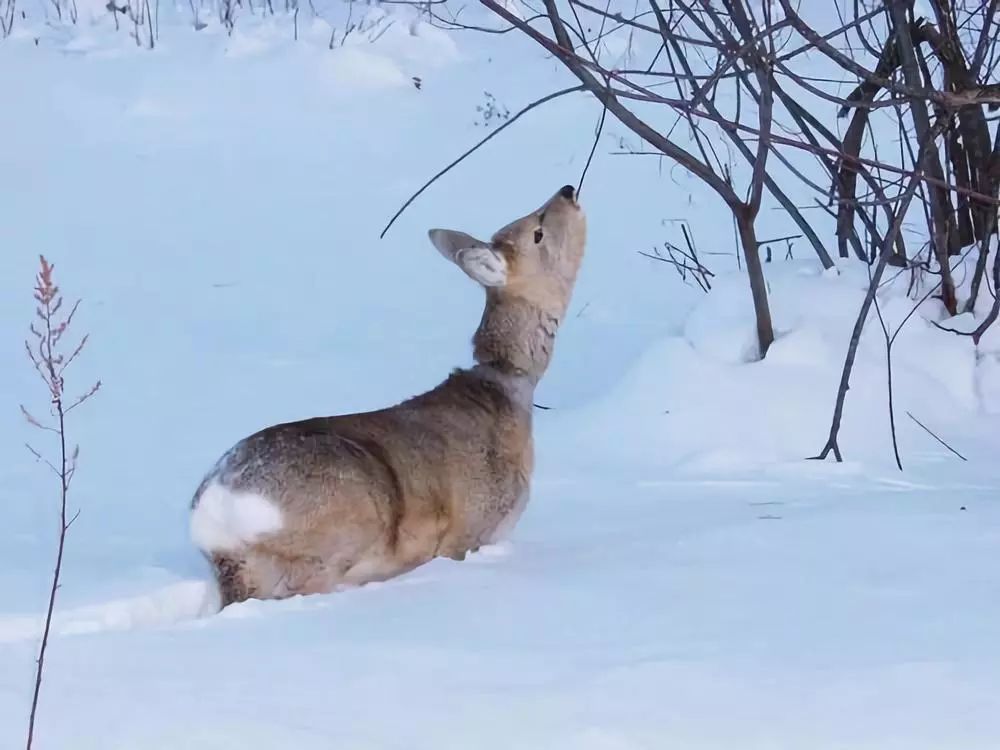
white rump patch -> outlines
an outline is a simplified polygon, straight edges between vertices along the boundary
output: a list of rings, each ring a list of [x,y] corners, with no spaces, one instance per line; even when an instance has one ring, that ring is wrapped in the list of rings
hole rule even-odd
[[[263,535],[279,531],[283,526],[281,510],[271,500],[257,493],[235,491],[213,481],[202,493],[190,517],[190,531],[193,542],[202,550],[208,552],[233,550],[251,542]]]

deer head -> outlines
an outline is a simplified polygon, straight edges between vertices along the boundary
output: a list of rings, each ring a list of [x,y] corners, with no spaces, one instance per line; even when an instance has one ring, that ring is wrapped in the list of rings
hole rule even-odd
[[[583,256],[586,237],[586,221],[573,187],[567,184],[539,208],[499,229],[487,243],[459,230],[431,229],[428,235],[439,252],[487,290],[487,306],[474,340],[476,361],[504,371],[521,373],[540,378],[549,363],[555,333],[569,303],[573,286]]]

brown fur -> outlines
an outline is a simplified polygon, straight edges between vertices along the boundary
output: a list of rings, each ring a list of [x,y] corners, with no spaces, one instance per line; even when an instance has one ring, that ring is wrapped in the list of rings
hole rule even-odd
[[[473,342],[476,367],[455,371],[437,388],[384,410],[319,418],[271,426],[238,442],[217,464],[196,492],[191,509],[196,515],[202,494],[212,483],[234,493],[252,493],[265,498],[281,511],[282,527],[234,548],[204,550],[214,566],[224,605],[250,598],[274,598],[331,591],[341,584],[354,585],[395,577],[440,555],[458,559],[501,536],[513,526],[527,501],[533,465],[531,395],[551,360],[556,332],[567,307],[585,244],[585,219],[569,188],[564,188],[537,210],[499,230],[488,244],[457,232],[432,231],[431,238],[442,254],[486,287],[486,306]]]

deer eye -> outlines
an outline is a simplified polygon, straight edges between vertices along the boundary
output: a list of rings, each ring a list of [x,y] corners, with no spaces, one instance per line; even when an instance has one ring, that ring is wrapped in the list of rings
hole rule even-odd
[[[543,238],[543,230],[540,228],[534,231],[534,241],[536,245],[541,242]]]

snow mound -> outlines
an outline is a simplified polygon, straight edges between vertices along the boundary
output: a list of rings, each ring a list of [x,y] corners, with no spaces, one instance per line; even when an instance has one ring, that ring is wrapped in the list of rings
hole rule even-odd
[[[700,473],[734,472],[778,462],[800,460],[817,454],[825,443],[844,360],[857,313],[868,286],[867,268],[855,262],[838,271],[823,272],[814,262],[794,261],[768,264],[766,270],[776,338],[764,360],[758,360],[753,311],[745,275],[738,273],[721,276],[688,317],[682,333],[651,345],[612,392],[598,402],[551,424],[562,434],[572,434],[576,452]],[[907,294],[906,278],[888,280],[878,295],[878,310],[894,342],[892,348],[894,410],[899,440],[914,451],[934,450],[935,441],[907,415],[907,411],[927,426],[946,428],[993,411],[1000,388],[998,359],[977,349],[971,340],[936,328],[940,305],[935,299],[920,303]],[[840,445],[852,455],[862,455],[877,462],[891,460],[885,338],[874,308],[862,335],[845,408]]]

